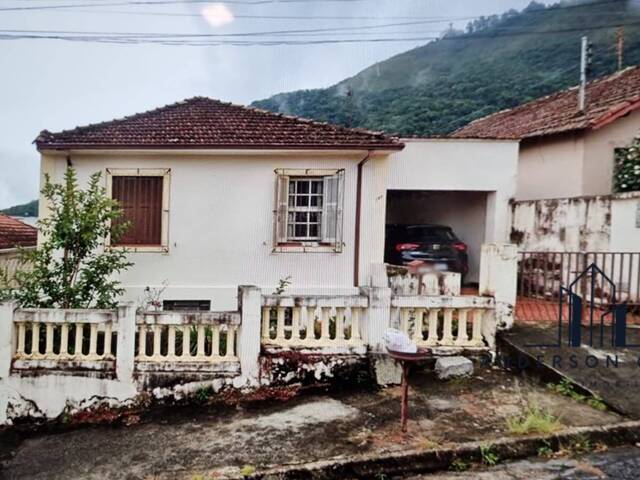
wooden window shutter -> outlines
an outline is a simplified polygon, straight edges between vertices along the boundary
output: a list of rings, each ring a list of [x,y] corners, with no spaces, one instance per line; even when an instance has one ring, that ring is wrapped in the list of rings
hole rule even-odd
[[[288,206],[289,182],[289,176],[278,174],[276,184],[276,199],[275,220],[275,240],[276,244],[285,243],[287,242],[287,228]]]
[[[162,211],[163,189],[163,176],[114,176],[112,180],[112,198],[119,201],[124,214],[118,222],[129,222],[130,226],[118,240],[113,245],[146,245],[153,246],[162,244]]]
[[[323,191],[324,195],[321,230],[323,243],[329,243],[335,245],[336,251],[341,251],[342,247],[343,215],[344,183],[344,171],[340,171],[334,175],[324,177],[323,182]]]

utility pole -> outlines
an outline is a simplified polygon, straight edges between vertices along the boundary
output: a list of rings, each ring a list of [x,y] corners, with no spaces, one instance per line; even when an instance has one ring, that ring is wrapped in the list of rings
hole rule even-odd
[[[592,48],[588,41],[588,36],[583,36],[581,40],[581,52],[580,75],[579,100],[579,111],[584,111],[586,106],[586,87],[588,70],[592,62]]]
[[[624,26],[620,26],[617,30],[616,34],[617,36],[617,42],[616,46],[617,54],[617,66],[618,70],[621,70],[623,66],[624,39]]]

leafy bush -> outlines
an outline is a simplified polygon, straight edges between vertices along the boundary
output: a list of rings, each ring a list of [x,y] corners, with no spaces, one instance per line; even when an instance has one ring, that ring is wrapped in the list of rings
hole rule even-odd
[[[133,264],[126,259],[126,251],[106,248],[106,238],[117,239],[128,227],[127,222],[111,227],[112,222],[122,215],[118,203],[107,196],[105,189],[100,183],[101,176],[99,172],[91,176],[86,190],[80,189],[74,169],[68,167],[62,184],[53,184],[47,175],[42,193],[49,207],[49,215],[38,222],[38,228],[44,240],[35,251],[21,251],[21,260],[31,264],[32,270],[17,272],[14,280],[17,286],[12,293],[22,307],[59,308],[112,308],[123,291],[118,280],[113,277]]]
[[[614,191],[618,193],[632,191],[640,191],[640,137],[635,138],[630,146],[626,148],[619,148],[615,150],[614,175]]]

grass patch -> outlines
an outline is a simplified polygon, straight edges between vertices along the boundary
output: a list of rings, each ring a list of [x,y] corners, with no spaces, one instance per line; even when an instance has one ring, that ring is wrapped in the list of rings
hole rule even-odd
[[[493,445],[482,445],[480,448],[482,463],[487,466],[495,466],[499,462],[499,458],[498,454],[494,450]]]
[[[558,384],[550,383],[546,386],[552,391],[560,395],[568,397],[576,401],[584,403],[595,409],[602,411],[607,410],[607,406],[601,398],[597,396],[585,395],[576,391],[574,386],[567,378],[563,378]]]
[[[522,415],[507,419],[507,426],[510,433],[516,435],[521,435],[533,433],[538,433],[545,434],[554,432],[561,429],[563,426],[560,420],[547,411],[538,407],[528,407]]]

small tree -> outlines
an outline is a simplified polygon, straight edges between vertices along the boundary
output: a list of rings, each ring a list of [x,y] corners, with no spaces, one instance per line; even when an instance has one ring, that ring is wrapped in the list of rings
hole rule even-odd
[[[124,291],[114,276],[132,265],[127,259],[125,251],[106,248],[106,240],[109,236],[116,241],[128,227],[127,223],[114,222],[123,214],[117,202],[107,197],[105,188],[100,185],[101,173],[97,172],[91,176],[86,190],[79,189],[75,170],[68,167],[62,184],[53,184],[47,175],[42,193],[50,209],[48,217],[38,222],[38,228],[44,240],[35,251],[22,251],[22,260],[31,266],[31,270],[23,270],[16,273],[14,295],[22,307],[61,308],[113,308],[117,299]]]

